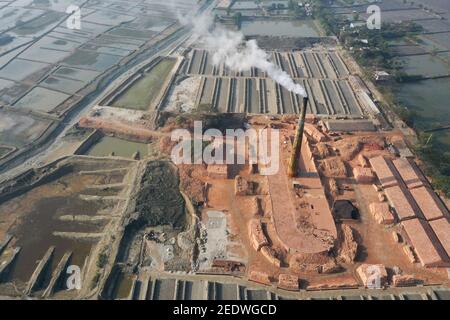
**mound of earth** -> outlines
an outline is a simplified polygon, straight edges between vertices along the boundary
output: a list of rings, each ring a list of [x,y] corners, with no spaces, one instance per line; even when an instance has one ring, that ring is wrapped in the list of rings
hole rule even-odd
[[[183,198],[179,190],[179,181],[177,169],[174,165],[166,161],[155,161],[149,162],[141,179],[140,188],[136,201],[136,210],[149,226],[163,225],[167,224],[177,228],[183,228],[186,222],[185,206]]]

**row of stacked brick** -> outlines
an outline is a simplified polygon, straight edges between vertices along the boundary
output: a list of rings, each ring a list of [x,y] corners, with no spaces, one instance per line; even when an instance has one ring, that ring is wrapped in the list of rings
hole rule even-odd
[[[419,168],[412,160],[403,158],[390,159],[380,156],[369,160],[373,170],[377,177],[381,186],[380,190],[383,195],[380,199],[380,203],[371,204],[370,208],[372,213],[381,224],[393,224],[395,219],[401,224],[405,237],[423,267],[450,267],[450,226],[448,209],[433,190],[430,184]],[[387,197],[387,203],[382,200]]]

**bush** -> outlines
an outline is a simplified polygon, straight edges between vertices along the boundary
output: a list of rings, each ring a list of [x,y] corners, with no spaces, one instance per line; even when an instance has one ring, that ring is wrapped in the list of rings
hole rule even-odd
[[[108,261],[108,257],[106,253],[104,252],[102,252],[99,256],[98,260],[97,261],[97,267],[99,268],[104,268]]]
[[[435,188],[441,191],[448,197],[450,197],[450,176],[439,175],[433,178],[433,183]]]
[[[97,285],[100,279],[101,274],[98,271],[92,280],[91,285],[91,289],[94,289]]]
[[[416,113],[413,111],[403,106],[396,106],[395,108],[395,112],[401,120],[405,122],[408,126],[414,128],[415,124]]]

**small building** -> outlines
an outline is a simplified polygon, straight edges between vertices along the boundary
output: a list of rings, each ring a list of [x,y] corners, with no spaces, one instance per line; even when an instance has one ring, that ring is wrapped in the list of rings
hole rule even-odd
[[[367,24],[366,22],[356,21],[352,22],[351,21],[350,25],[349,25],[351,29],[355,29],[357,28],[366,26]]]
[[[375,80],[380,82],[385,81],[389,81],[391,79],[391,75],[388,72],[384,71],[375,71],[374,74],[374,78]]]
[[[371,265],[367,264],[363,264],[358,267],[356,271],[363,284],[367,288],[376,289],[380,289],[384,287],[387,283],[388,278],[387,271],[384,265],[380,264]]]

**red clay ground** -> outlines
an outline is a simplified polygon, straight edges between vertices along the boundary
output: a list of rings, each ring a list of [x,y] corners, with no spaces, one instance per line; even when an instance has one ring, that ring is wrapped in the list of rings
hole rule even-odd
[[[302,147],[302,155],[300,167],[302,174],[299,178],[292,179],[287,176],[287,162],[291,153],[290,143],[283,144],[289,137],[289,131],[282,131],[281,140],[282,155],[278,174],[267,176],[269,184],[270,196],[273,207],[273,211],[272,215],[275,229],[278,237],[288,251],[292,253],[306,253],[311,254],[327,252],[332,248],[333,242],[337,235],[336,228],[323,191],[318,174],[312,160],[307,156],[309,147],[305,138]],[[301,186],[307,186],[302,193],[296,194],[292,185],[293,181],[299,182]]]
[[[352,176],[352,168],[358,165],[357,155],[362,154],[368,157],[384,154],[389,155],[387,151],[376,146],[385,139],[389,140],[395,133],[386,134],[362,133],[339,137],[340,141],[333,141],[330,136],[327,143],[332,153],[327,159],[342,158],[349,176],[345,178],[330,176],[329,172],[324,175],[319,169],[320,179],[314,176],[309,161],[303,161],[301,165],[303,172],[308,171],[312,177],[302,177],[295,179],[300,185],[307,186],[299,196],[292,187],[292,182],[286,175],[286,162],[289,157],[290,143],[284,144],[283,139],[294,136],[294,122],[282,122],[261,116],[252,118],[255,127],[263,127],[270,123],[281,129],[282,149],[282,158],[279,175],[268,177],[248,173],[248,166],[231,166],[228,171],[234,173],[227,179],[212,179],[207,176],[205,166],[180,166],[182,181],[186,192],[190,194],[189,185],[193,186],[192,194],[199,195],[199,187],[207,181],[210,185],[207,192],[208,208],[203,209],[202,218],[207,210],[220,210],[226,214],[230,233],[229,238],[232,243],[229,249],[236,256],[241,257],[246,264],[247,274],[253,270],[266,272],[274,281],[282,273],[293,274],[301,277],[303,286],[319,287],[325,283],[350,284],[356,280],[355,270],[360,263],[383,264],[389,268],[397,266],[407,274],[411,274],[430,284],[449,284],[446,269],[424,269],[418,264],[411,264],[402,250],[402,244],[395,244],[391,233],[399,227],[386,227],[378,224],[369,212],[369,203],[378,201],[378,194],[371,184],[358,184]],[[315,272],[294,270],[287,266],[290,254],[285,245],[301,252],[323,251],[328,245],[316,241],[336,234],[333,220],[328,212],[335,199],[350,199],[359,209],[361,218],[357,221],[346,221],[355,231],[355,236],[359,244],[359,250],[355,262],[343,265],[344,269],[339,273],[326,275]],[[254,249],[250,241],[247,226],[249,221],[255,217],[252,209],[253,197],[261,198],[263,215],[259,217],[265,227],[265,233],[270,240],[270,244],[278,253],[283,263],[280,268],[273,265],[259,252]],[[256,194],[244,196],[235,196],[233,177],[237,174],[250,181],[256,182],[258,186]],[[322,233],[312,241],[310,236],[303,228],[303,233],[296,234],[294,221],[301,221],[304,226],[314,226],[311,230],[322,229]],[[329,188],[325,187],[326,197],[322,185],[327,186],[330,179],[335,179],[339,187],[339,192],[335,197],[329,194]],[[311,210],[306,210],[302,197],[313,203],[317,214],[311,216]],[[189,180],[195,184],[183,183],[183,174],[186,170],[190,171]],[[356,151],[351,149],[353,143],[361,146]],[[315,141],[309,141],[314,151],[316,146]],[[319,168],[323,160],[316,157]],[[308,153],[303,150],[303,157]],[[340,227],[338,223],[337,228],[339,233]],[[309,170],[304,167],[307,163]]]

